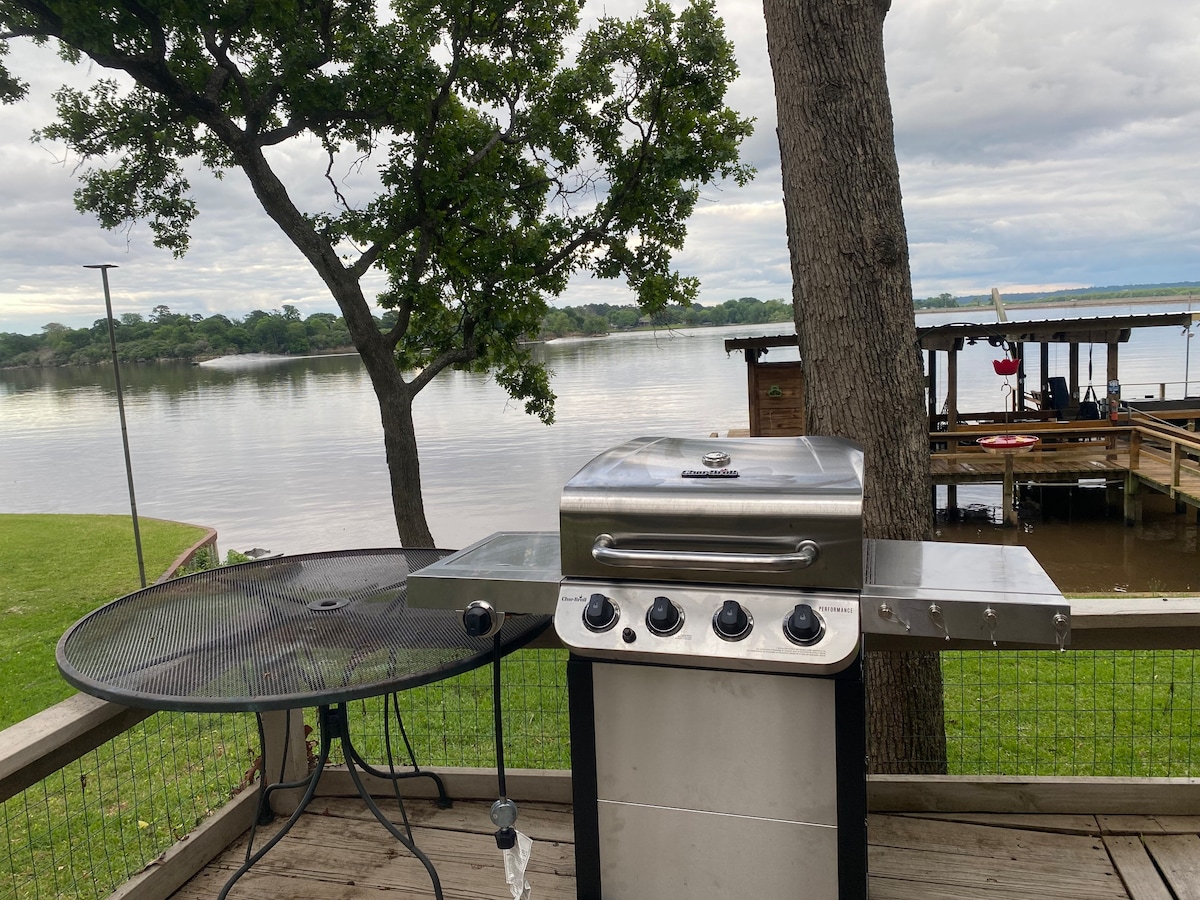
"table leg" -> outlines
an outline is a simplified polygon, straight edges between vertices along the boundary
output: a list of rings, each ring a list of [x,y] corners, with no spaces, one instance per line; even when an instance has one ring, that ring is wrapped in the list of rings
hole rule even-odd
[[[361,759],[353,747],[344,710],[340,706],[330,716],[331,722],[340,729],[339,737],[345,754],[347,770],[359,794],[376,819],[407,849],[422,863],[431,879],[435,897],[441,900],[442,894],[439,876],[431,861],[415,844],[411,836],[411,828],[407,836],[391,822],[375,802],[363,783],[355,766],[354,759]],[[396,777],[409,777],[433,773],[406,773],[400,776],[392,776],[385,773],[380,773],[382,777],[389,778],[395,785]],[[437,782],[441,788],[440,778]]]
[[[217,900],[224,900],[236,882],[287,834],[306,809],[315,794],[316,788],[328,760],[332,737],[329,730],[324,726],[327,707],[321,707],[321,734],[315,769],[309,777],[306,791],[287,821],[278,832],[274,835],[257,851],[249,855],[244,863],[228,880],[219,894]],[[261,820],[265,810],[269,810],[269,792],[272,786],[264,786],[260,800],[259,816]],[[304,783],[300,782],[282,787],[297,787]],[[260,776],[265,782],[266,772],[260,770]],[[250,839],[252,844],[253,832]]]
[[[373,767],[361,758],[350,740],[344,741],[344,747],[347,752],[363,771],[377,778],[391,781],[394,788],[398,788],[397,781],[412,778],[428,778],[433,781],[438,792],[437,806],[442,809],[449,809],[452,805],[443,781],[437,773],[426,771],[421,771],[405,729],[399,707],[398,695],[393,693],[383,698],[383,718],[385,743],[389,748],[389,770],[385,771]],[[412,771],[396,772],[391,760],[390,748],[391,740],[388,725],[390,720],[388,706],[390,700],[392,707],[392,712],[411,763]],[[400,800],[398,789],[396,799]]]
[[[314,771],[305,781],[263,787],[260,799],[260,818],[265,810],[269,811],[269,794],[271,790],[307,786],[305,793],[287,821],[259,850],[248,855],[246,861],[228,880],[216,900],[224,900],[237,881],[244,875],[290,831],[313,799],[319,780],[326,766],[333,741],[338,740],[342,745],[348,771],[359,794],[378,821],[407,849],[422,863],[431,878],[435,899],[442,900],[440,880],[432,863],[426,855],[416,847],[410,835],[405,835],[385,815],[373,799],[363,783],[355,766],[355,760],[367,771],[394,782],[400,778],[426,776],[434,779],[443,800],[449,804],[440,778],[435,773],[419,772],[391,774],[373,769],[361,761],[361,757],[353,746],[344,705],[339,704],[335,707],[323,706],[319,708],[320,741]],[[265,778],[265,772],[260,772],[260,778]]]

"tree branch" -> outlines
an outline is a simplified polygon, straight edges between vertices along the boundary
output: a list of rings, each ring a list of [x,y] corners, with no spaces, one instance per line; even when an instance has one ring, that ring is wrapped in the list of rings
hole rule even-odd
[[[475,343],[475,320],[468,314],[464,314],[463,323],[463,346],[442,353],[424,367],[420,373],[409,383],[411,391],[414,396],[428,384],[438,374],[451,365],[469,362],[476,358],[478,352]]]

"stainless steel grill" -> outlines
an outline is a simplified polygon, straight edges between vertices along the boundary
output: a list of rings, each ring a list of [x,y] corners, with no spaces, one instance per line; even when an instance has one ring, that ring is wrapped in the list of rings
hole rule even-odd
[[[701,900],[744,896],[814,900],[859,900],[866,897],[866,755],[861,653],[864,635],[890,646],[1064,646],[1069,638],[1069,607],[1024,548],[862,539],[863,454],[856,444],[833,438],[682,439],[641,437],[599,455],[563,488],[559,534],[497,534],[410,577],[410,603],[464,609],[482,604],[499,612],[554,612],[557,635],[573,652],[568,667],[579,898]]]

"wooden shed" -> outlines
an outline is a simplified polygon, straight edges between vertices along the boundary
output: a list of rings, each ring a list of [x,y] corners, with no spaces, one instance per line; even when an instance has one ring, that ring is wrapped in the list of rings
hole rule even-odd
[[[744,353],[747,369],[747,378],[750,436],[796,436],[805,434],[804,379],[802,361],[797,359],[772,362],[763,361],[771,348],[797,347],[797,335],[782,335],[730,339],[725,341],[726,352],[740,351]]]

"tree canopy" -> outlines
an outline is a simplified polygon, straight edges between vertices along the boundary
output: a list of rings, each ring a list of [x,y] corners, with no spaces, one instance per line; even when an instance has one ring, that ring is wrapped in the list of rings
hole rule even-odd
[[[549,377],[519,342],[537,329],[548,304],[578,272],[625,280],[646,312],[696,297],[697,283],[671,268],[702,186],[724,177],[742,183],[753,174],[737,157],[752,124],[725,105],[725,90],[738,71],[712,0],[696,0],[677,14],[657,0],[629,20],[605,17],[581,35],[577,0],[394,0],[386,10],[373,0],[105,0],[0,0],[0,37],[55,44],[63,57],[113,71],[86,90],[63,88],[56,95],[58,118],[39,133],[42,140],[61,142],[85,161],[75,202],[108,229],[145,219],[160,246],[182,255],[197,211],[188,174],[197,168],[241,171],[261,206],[317,272],[335,299],[379,399],[399,534],[404,544],[432,544],[424,515],[410,405],[421,388],[449,365],[489,372],[531,412],[550,422],[553,412]],[[286,183],[282,147],[315,144],[321,151],[303,185]],[[17,100],[26,89],[0,56],[0,99]],[[350,203],[341,185],[350,177],[372,188],[368,202]],[[371,301],[396,314],[388,330],[377,327]],[[363,278],[382,273],[387,288],[368,299]],[[313,180],[325,179],[324,201],[305,208]]]

